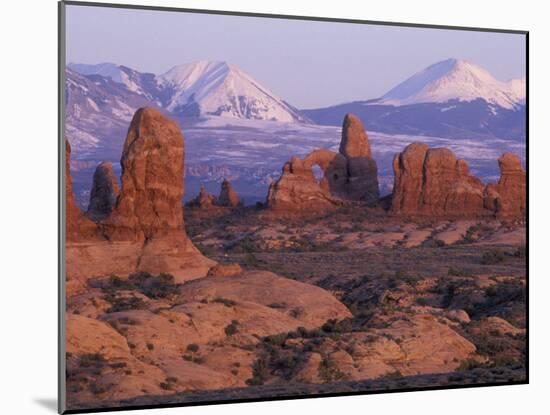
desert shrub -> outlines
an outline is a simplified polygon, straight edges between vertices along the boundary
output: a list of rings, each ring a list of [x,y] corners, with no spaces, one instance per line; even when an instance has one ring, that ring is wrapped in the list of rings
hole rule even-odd
[[[226,247],[226,250],[232,253],[246,253],[259,252],[262,250],[258,243],[249,235],[248,235],[238,240],[233,242]]]
[[[196,344],[194,343],[190,343],[192,344],[188,344],[186,350],[187,348],[187,351],[194,353],[198,351],[199,350],[199,346]]]
[[[430,300],[428,298],[422,297],[420,297],[416,299],[416,303],[420,306],[428,306],[430,304]]]
[[[344,333],[352,331],[353,327],[353,318],[348,318],[340,321],[333,319],[331,319],[324,323],[320,330],[326,333]]]
[[[95,395],[99,395],[104,393],[107,392],[107,387],[102,385],[100,385],[96,382],[94,382],[89,385],[90,389],[91,392]]]
[[[268,362],[266,357],[259,357],[254,363],[252,369],[252,377],[245,381],[247,384],[252,386],[255,385],[263,385],[268,378],[270,373]]]
[[[469,273],[465,271],[451,266],[451,267],[448,268],[448,275],[451,276],[468,276],[469,274]]]
[[[236,305],[237,304],[234,300],[228,299],[221,297],[216,297],[213,301],[213,302],[220,303],[227,307],[232,307]]]
[[[182,356],[183,360],[188,361],[193,361],[193,357],[190,355],[184,355]]]
[[[460,364],[458,368],[458,370],[465,371],[471,370],[480,367],[481,365],[479,362],[474,359],[469,358],[460,362]]]
[[[92,353],[90,354],[84,354],[80,356],[80,358],[79,363],[80,367],[99,367],[106,363],[106,361],[103,355],[99,353]]]
[[[136,290],[151,298],[164,298],[177,293],[177,286],[172,275],[163,273],[157,276],[152,275],[146,272],[140,272],[130,275],[127,279],[123,279],[117,276],[111,276],[106,285],[102,289],[104,293],[114,295],[117,291],[126,290]]]
[[[164,390],[171,390],[172,387],[171,384],[170,384],[166,382],[162,382],[158,385]]]
[[[329,359],[325,357],[321,361],[319,365],[318,372],[320,378],[326,383],[338,381],[346,379],[346,374],[339,370],[335,363]]]
[[[527,254],[527,249],[526,245],[522,244],[514,251],[513,255],[518,258],[526,258]]]
[[[114,290],[131,290],[135,289],[135,287],[132,283],[132,282],[127,279],[123,279],[117,276],[113,275],[109,277],[109,279],[108,288],[112,288]]]
[[[175,283],[174,277],[171,274],[161,273],[158,277],[145,272],[141,272],[131,275],[129,278],[132,283],[145,295],[154,299],[164,298],[178,294],[178,287]]]
[[[146,303],[141,298],[137,297],[122,297],[115,294],[108,294],[103,298],[110,303],[111,303],[111,307],[106,312],[111,313],[122,311],[141,309],[146,309]]]
[[[254,254],[249,252],[249,253],[246,254],[242,262],[243,262],[243,265],[248,266],[257,266],[258,262],[258,261],[255,255]]]
[[[300,359],[298,355],[291,353],[287,353],[273,360],[272,366],[277,370],[284,372],[292,372],[302,363],[300,362],[304,359]]]
[[[497,264],[503,262],[505,258],[505,253],[500,250],[496,249],[491,251],[486,252],[482,255],[481,262],[484,265],[492,265]]]
[[[237,333],[238,331],[238,324],[239,324],[237,320],[232,320],[231,324],[227,325],[224,330],[226,335],[229,336],[231,336]]]
[[[266,336],[262,339],[264,343],[270,344],[278,346],[283,346],[285,342],[289,337],[290,333],[286,334],[285,333],[281,333],[279,334],[268,336]]]
[[[274,309],[286,309],[288,305],[284,302],[280,302],[282,303],[272,303],[267,306]]]
[[[496,367],[515,366],[521,363],[516,359],[512,357],[508,356],[496,356],[493,360],[493,365]]]
[[[198,356],[193,358],[193,362],[197,364],[202,364],[206,363],[206,358],[202,356]]]
[[[151,351],[154,350],[154,344],[150,343],[147,343],[146,345],[147,349]]]

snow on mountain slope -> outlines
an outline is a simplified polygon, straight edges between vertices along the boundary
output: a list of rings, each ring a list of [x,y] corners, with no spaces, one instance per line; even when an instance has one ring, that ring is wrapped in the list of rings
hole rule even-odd
[[[526,93],[526,82],[525,78],[523,79],[514,79],[507,82],[507,85],[510,90],[511,91],[516,95],[519,100],[520,103],[523,104],[525,103]]]
[[[130,91],[143,96],[158,105],[162,105],[164,96],[164,91],[158,85],[155,75],[151,73],[142,73],[128,67],[111,63],[89,64],[68,63],[68,68],[82,75],[99,75],[110,79],[115,82],[122,84]]]
[[[498,105],[507,109],[512,109],[523,102],[525,95],[525,80],[514,80],[507,82],[503,82],[496,79],[487,71],[479,66],[463,60],[449,59],[434,64],[419,72],[398,85],[383,96],[375,103],[399,106],[421,103],[441,103],[456,99],[460,101],[472,101],[480,98],[492,104]]]
[[[166,108],[170,111],[177,113],[193,107],[197,108],[201,115],[213,115],[243,119],[266,120],[273,120],[285,122],[307,122],[296,109],[287,103],[236,66],[223,62],[200,61],[189,64],[178,65],[158,77],[159,83],[172,93]]]
[[[107,63],[91,64],[69,63],[67,66],[72,70],[79,73],[83,75],[100,75],[111,79],[116,82],[123,83],[122,70],[121,72],[120,66],[113,63]]]

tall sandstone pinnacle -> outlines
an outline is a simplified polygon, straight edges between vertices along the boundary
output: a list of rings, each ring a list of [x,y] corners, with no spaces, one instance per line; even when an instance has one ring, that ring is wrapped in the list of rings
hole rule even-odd
[[[108,222],[110,228],[109,235],[111,239],[130,239],[143,240],[175,230],[184,233],[183,210],[182,201],[184,190],[183,168],[184,164],[184,140],[177,124],[152,108],[142,108],[135,113],[129,128],[121,159],[122,174],[120,194],[114,211]]]
[[[354,200],[364,200],[370,203],[375,203],[379,198],[378,172],[376,163],[372,156],[370,145],[366,131],[360,119],[352,114],[347,114],[344,119],[342,129],[342,136],[339,151],[343,156],[347,158],[348,168],[348,179],[347,188],[348,198]]]
[[[268,206],[275,211],[308,213],[314,211],[323,210],[342,204],[347,200],[362,201],[373,204],[379,200],[379,192],[376,163],[372,157],[368,137],[360,120],[352,114],[348,114],[344,119],[339,154],[325,149],[315,150],[302,159],[294,157],[283,166],[281,178],[271,184],[267,199]],[[324,173],[318,182],[313,173],[313,166],[319,166]]]
[[[394,177],[394,185],[391,211],[395,214],[445,216],[473,216],[484,213],[484,185],[477,177],[470,175],[466,161],[457,159],[450,150],[443,148],[430,149],[426,144],[414,143],[407,146],[403,152],[395,156],[393,161]]]
[[[214,205],[216,200],[215,196],[209,193],[204,186],[201,185],[199,193],[195,198],[188,202],[188,206],[192,207],[196,207],[202,209],[211,209]]]
[[[81,244],[67,247],[67,276],[83,279],[96,276],[113,275],[127,275],[138,271],[149,272],[153,274],[166,273],[172,274],[178,282],[204,276],[215,262],[203,257],[187,237],[184,227],[182,199],[184,192],[183,170],[184,166],[184,139],[176,123],[152,108],[142,108],[136,112],[130,125],[121,158],[122,173],[120,193],[111,215],[97,225],[105,239],[98,241],[80,240]]]
[[[485,207],[495,212],[498,217],[509,218],[507,217],[523,218],[527,215],[526,186],[526,173],[522,166],[519,157],[511,153],[505,153],[498,160],[501,175],[498,183],[492,183],[487,185],[485,192]]]
[[[372,158],[371,150],[367,134],[361,120],[353,114],[347,113],[344,119],[342,127],[342,136],[339,151],[341,154],[348,158],[354,158],[359,157]]]
[[[97,166],[93,177],[93,181],[88,210],[87,215],[91,220],[101,220],[107,218],[112,212],[115,206],[119,193],[119,187],[113,170],[112,163],[103,161]]]
[[[224,179],[221,185],[220,193],[217,200],[217,204],[220,206],[229,207],[236,207],[240,205],[240,199],[237,193],[234,189],[231,183],[226,179]]]

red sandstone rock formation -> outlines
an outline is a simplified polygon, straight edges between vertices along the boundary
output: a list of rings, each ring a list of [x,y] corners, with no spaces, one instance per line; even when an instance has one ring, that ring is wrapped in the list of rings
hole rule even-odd
[[[237,193],[234,189],[230,182],[226,179],[224,179],[221,185],[220,193],[216,202],[217,205],[227,207],[236,207],[240,205],[240,199]]]
[[[344,120],[342,131],[342,138],[339,153],[323,149],[313,151],[303,159],[295,157],[285,164],[280,178],[270,186],[267,201],[268,206],[277,211],[300,212],[307,212],[326,209],[341,204],[346,200],[365,201],[372,204],[378,202],[379,194],[376,163],[372,158],[368,137],[360,120],[352,114],[347,114]],[[312,168],[317,165],[323,170],[323,176],[319,182],[315,178]]]
[[[179,281],[204,276],[215,263],[202,256],[187,237],[184,227],[182,201],[184,189],[183,174],[184,152],[184,139],[176,123],[152,108],[143,108],[136,112],[129,128],[121,159],[122,171],[121,190],[112,214],[98,225],[105,239],[101,241],[80,240],[86,244],[67,245],[67,276],[84,279],[92,276],[113,275],[126,275],[139,271],[157,274],[164,272],[172,274]]]
[[[347,189],[347,198],[354,200],[364,200],[368,202],[373,203],[377,201],[379,197],[378,177],[377,166],[372,156],[371,150],[367,134],[362,123],[359,118],[352,114],[347,114],[344,119],[342,130],[342,137],[339,152],[347,158],[348,168]]]
[[[295,156],[284,165],[281,177],[270,185],[267,200],[268,207],[277,211],[292,212],[307,212],[323,210],[339,204],[337,198],[332,195],[330,189],[336,194],[343,190],[341,186],[346,181],[346,162],[342,155],[326,150],[316,150],[303,160]],[[314,165],[325,165],[325,173],[319,184],[311,170]]]
[[[117,180],[113,172],[112,163],[104,161],[98,165],[94,173],[93,182],[87,216],[93,220],[101,220],[107,218],[112,212],[116,203],[119,192]]]
[[[469,174],[467,163],[463,160],[458,160],[450,150],[442,148],[430,149],[426,144],[414,143],[406,147],[404,151],[394,157],[393,165],[395,178],[391,211],[395,214],[447,216],[471,216],[485,213],[483,201],[484,186],[479,179]]]
[[[371,158],[372,156],[368,136],[360,119],[356,116],[350,113],[345,116],[342,127],[342,137],[339,149],[340,154],[341,154],[348,158],[365,157]]]
[[[522,168],[520,158],[511,153],[506,153],[498,159],[501,176],[499,182],[488,184],[485,190],[484,198],[485,207],[495,212],[496,216],[505,218],[509,217],[524,218],[527,212],[526,209],[526,171]]]
[[[66,215],[66,242],[95,238],[97,230],[96,225],[85,217],[79,208],[77,207],[72,189],[72,181],[70,173],[70,168],[71,148],[67,139],[65,139],[65,195],[66,201],[65,205]]]
[[[136,112],[129,128],[121,159],[122,173],[120,194],[114,211],[108,221],[110,239],[128,239],[145,240],[172,230],[183,231],[183,210],[181,201],[184,193],[183,167],[184,161],[184,140],[177,124],[152,108],[142,108]]]
[[[188,204],[190,207],[197,207],[203,209],[208,209],[213,207],[217,199],[205,189],[204,186],[201,186],[200,191],[196,198],[192,199]]]

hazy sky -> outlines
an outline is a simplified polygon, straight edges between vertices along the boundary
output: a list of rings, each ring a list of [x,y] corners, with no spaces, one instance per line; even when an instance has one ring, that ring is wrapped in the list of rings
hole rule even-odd
[[[67,6],[67,62],[82,63],[114,62],[145,72],[163,73],[175,65],[200,60],[226,61],[235,64],[291,104],[299,108],[311,108],[378,97],[409,76],[431,64],[451,57],[468,60],[487,68],[498,80],[525,77],[525,42],[524,35],[340,23],[288,20],[159,11],[133,10],[84,6]]]

